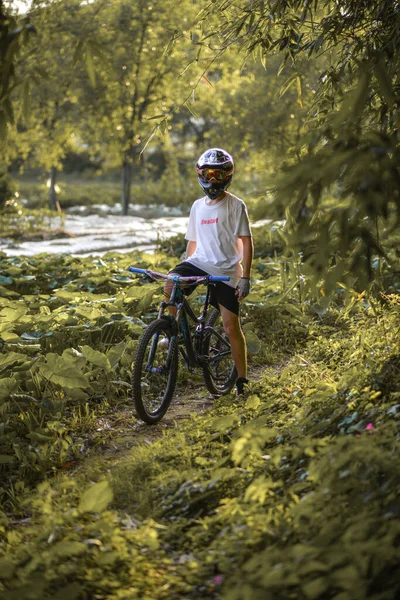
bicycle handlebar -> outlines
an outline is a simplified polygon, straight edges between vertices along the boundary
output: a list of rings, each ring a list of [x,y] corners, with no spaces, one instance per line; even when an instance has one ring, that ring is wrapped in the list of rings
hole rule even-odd
[[[230,280],[230,276],[215,276],[211,275],[197,276],[183,276],[171,274],[166,274],[153,271],[130,266],[128,269],[130,272],[139,274],[146,275],[153,278],[157,277],[170,280],[177,282],[181,281],[186,282],[204,281],[206,278],[210,283],[217,282],[225,282]]]

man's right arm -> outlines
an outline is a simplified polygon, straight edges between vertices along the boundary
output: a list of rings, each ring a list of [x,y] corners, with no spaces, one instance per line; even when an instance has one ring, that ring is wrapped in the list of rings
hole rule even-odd
[[[186,259],[188,258],[195,252],[197,244],[196,241],[188,241],[187,247],[186,250]]]

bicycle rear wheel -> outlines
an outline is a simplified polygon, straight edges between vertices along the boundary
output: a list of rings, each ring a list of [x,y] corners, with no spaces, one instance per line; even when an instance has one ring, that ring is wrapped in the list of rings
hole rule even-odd
[[[155,424],[164,416],[170,404],[176,384],[178,369],[178,363],[177,342],[172,327],[166,319],[158,319],[149,324],[141,337],[136,354],[132,379],[132,389],[134,405],[137,416],[148,424]]]
[[[221,316],[219,310],[215,309],[211,312],[206,324],[210,329],[206,330],[203,343],[202,354],[207,357],[206,363],[203,367],[203,378],[206,386],[209,392],[216,396],[224,395],[230,392],[234,385],[237,378],[237,371],[231,354],[231,350],[228,338],[223,329]]]

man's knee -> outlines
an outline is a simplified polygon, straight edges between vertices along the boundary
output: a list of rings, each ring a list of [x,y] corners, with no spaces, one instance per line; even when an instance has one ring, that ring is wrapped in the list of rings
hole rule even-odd
[[[227,334],[229,338],[240,338],[242,335],[241,327],[240,326],[239,317],[233,313],[229,312],[223,316],[223,324],[225,333]]]

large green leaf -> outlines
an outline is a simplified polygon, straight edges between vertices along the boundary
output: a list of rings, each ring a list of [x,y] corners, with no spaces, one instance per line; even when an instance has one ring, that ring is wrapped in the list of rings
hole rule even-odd
[[[125,292],[126,298],[133,299],[137,299],[142,297],[143,295],[143,291],[142,286],[134,285],[125,290]]]
[[[71,389],[75,388],[86,389],[90,387],[89,381],[68,358],[52,353],[48,353],[46,356],[46,363],[39,365],[39,373],[44,377],[50,381],[61,386],[62,388]]]
[[[78,291],[69,291],[64,289],[60,289],[54,294],[59,298],[69,301],[73,301],[78,302],[80,299],[83,300],[83,295]]]
[[[12,333],[15,325],[11,322],[5,322],[1,323],[0,321],[0,337],[5,341],[7,341],[8,336]]]
[[[152,290],[146,294],[140,301],[137,306],[137,311],[138,309],[139,313],[143,313],[147,311],[151,304],[153,299],[153,297],[156,292],[156,290]]]
[[[17,382],[15,378],[13,377],[6,377],[8,378],[4,378],[0,379],[0,400],[2,400],[10,396],[11,393],[15,390],[17,386]]]
[[[82,353],[89,362],[106,370],[107,371],[111,371],[111,366],[109,358],[103,353],[90,347],[86,345],[82,347]]]
[[[63,359],[70,363],[79,370],[83,370],[86,364],[86,360],[83,354],[74,348],[68,348],[63,351],[62,356]]]
[[[125,352],[129,343],[130,342],[123,341],[114,346],[108,350],[107,355],[110,364],[112,368],[115,368],[121,358]]]
[[[19,319],[29,311],[28,307],[24,305],[15,306],[16,302],[13,306],[3,308],[0,312],[0,321],[5,322],[11,322],[16,321]]]
[[[252,331],[245,331],[245,336],[248,352],[251,354],[256,354],[260,351],[261,347],[261,343],[257,335]]]
[[[104,311],[94,307],[90,306],[82,306],[77,309],[76,309],[75,313],[76,315],[84,317],[90,320],[95,320],[99,318],[104,315]]]
[[[14,306],[8,306],[3,308],[0,312],[0,332],[6,332],[14,330],[15,324],[29,311],[28,307],[21,305],[15,306],[15,303]]]
[[[8,367],[14,364],[18,363],[22,363],[26,361],[26,356],[22,354],[15,352],[10,352],[7,354],[0,354],[0,370]]]
[[[5,341],[6,342],[15,342],[19,340],[19,336],[15,333],[11,332],[13,331],[8,330],[4,331],[3,329],[0,334],[1,339]]]
[[[32,442],[41,443],[50,443],[53,441],[53,437],[50,435],[46,435],[40,432],[30,432],[27,436]]]
[[[97,483],[84,492],[78,507],[78,509],[81,513],[92,512],[100,513],[106,509],[113,499],[113,492],[108,482],[109,481],[102,481]]]

